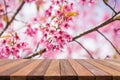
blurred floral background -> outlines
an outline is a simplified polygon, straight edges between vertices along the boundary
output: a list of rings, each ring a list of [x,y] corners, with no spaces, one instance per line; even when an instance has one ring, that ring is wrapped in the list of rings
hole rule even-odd
[[[10,59],[26,58],[43,59],[70,59],[68,58],[75,59],[88,59],[92,58],[97,59],[107,59],[111,58],[118,59],[119,57],[120,45],[120,21],[119,23],[120,17],[119,15],[120,11],[120,0],[0,0],[0,58],[3,59],[5,58]]]

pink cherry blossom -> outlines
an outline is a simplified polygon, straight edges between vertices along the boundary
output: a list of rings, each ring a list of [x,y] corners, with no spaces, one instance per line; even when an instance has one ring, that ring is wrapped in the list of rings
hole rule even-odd
[[[105,58],[105,59],[110,58],[115,58],[111,56],[115,55],[113,54],[119,53],[120,45],[119,46],[120,40],[120,15],[119,10],[120,5],[120,1],[118,0],[112,0],[105,2],[110,5],[109,6],[104,3],[103,0],[0,0],[0,58],[15,59],[27,57],[36,54],[40,57],[51,59],[52,58],[59,58],[57,57],[66,58],[90,58],[90,54],[91,55],[96,59]],[[42,51],[43,49],[43,51],[42,55],[38,55],[37,53],[41,52]],[[102,34],[99,33],[101,32]],[[103,45],[104,42],[104,47]],[[115,47],[112,46],[114,45]]]
[[[35,0],[25,0],[25,2],[30,3],[34,1],[37,1]]]
[[[0,28],[3,28],[3,24],[4,23],[0,22]]]
[[[33,36],[36,34],[37,34],[38,28],[32,28],[30,24],[29,25],[28,23],[27,28],[25,32],[26,34],[32,37]]]

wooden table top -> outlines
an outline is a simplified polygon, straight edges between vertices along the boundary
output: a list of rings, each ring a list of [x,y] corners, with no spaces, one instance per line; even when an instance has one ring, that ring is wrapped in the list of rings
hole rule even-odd
[[[93,60],[89,59],[87,60],[83,60],[79,59],[79,60],[72,59],[50,60],[45,59],[37,60],[28,59],[12,60],[4,60],[0,59],[0,80],[120,80],[120,60]]]

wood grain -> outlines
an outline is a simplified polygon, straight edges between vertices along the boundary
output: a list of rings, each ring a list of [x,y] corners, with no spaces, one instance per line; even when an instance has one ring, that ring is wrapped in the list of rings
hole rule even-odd
[[[60,64],[61,74],[61,79],[64,80],[77,80],[78,79],[77,75],[74,71],[74,70],[70,64],[67,60],[60,60]]]
[[[119,70],[120,67],[120,64],[113,61],[112,63],[112,61],[102,60],[96,60],[98,61],[94,60],[97,62],[108,67],[118,71],[120,72],[120,68]]]
[[[93,65],[89,63],[84,61],[85,60],[77,60],[79,63],[85,67],[91,72],[95,75],[95,79],[98,80],[111,80],[111,75],[100,69]]]
[[[111,63],[118,64],[120,64],[120,61],[116,60],[105,60]]]
[[[15,60],[8,60],[6,59],[3,61],[4,60],[0,60],[0,66],[2,66],[10,62],[11,62]]]
[[[44,80],[60,80],[60,69],[59,60],[52,60],[52,61],[49,66],[45,74]]]
[[[21,69],[34,61],[35,60],[25,60],[27,61],[23,61],[23,63],[16,65],[14,65],[14,67],[8,69],[1,73],[0,74],[3,76],[8,76],[13,73]]]
[[[120,72],[107,66],[106,67],[104,63],[100,64],[100,61],[98,60],[88,60],[90,61],[84,60],[86,61],[101,69],[106,72],[114,76],[118,75],[119,76],[120,76]]]
[[[19,70],[12,74],[11,75],[10,80],[26,80],[26,76],[34,69],[40,64],[42,60],[38,61],[39,60],[36,60],[34,61],[28,65]]]
[[[76,70],[77,75],[79,78],[79,80],[94,80],[95,78],[93,74],[89,71],[87,70],[89,69],[87,69],[77,62],[78,61],[72,60],[68,60],[72,66],[74,70],[75,72]]]
[[[2,66],[0,66],[0,73],[4,71],[13,67],[16,65],[20,64],[25,61],[27,60],[14,60],[16,61],[12,61],[11,63],[6,64]]]
[[[93,60],[88,60],[90,61],[85,60],[88,62],[99,68],[104,71],[112,75],[113,76],[113,80],[117,80],[120,79],[119,75],[120,77],[120,72],[111,68],[106,66],[102,64],[97,63],[100,61],[98,60],[99,61]]]
[[[109,59],[104,60],[86,59],[87,60],[77,59],[59,59],[61,60],[42,59],[38,60],[34,59],[24,59],[12,60],[0,59],[0,80],[120,80],[120,60],[107,60]]]
[[[27,80],[44,80],[44,76],[48,68],[51,61],[52,60],[44,60],[41,62],[42,63],[38,65],[34,70],[30,72],[28,78],[27,76]],[[36,77],[33,77],[34,76]]]

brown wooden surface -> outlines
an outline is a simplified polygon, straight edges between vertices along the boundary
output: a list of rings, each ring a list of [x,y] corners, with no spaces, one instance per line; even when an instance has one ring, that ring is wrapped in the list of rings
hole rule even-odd
[[[4,60],[0,59],[0,80],[120,80],[120,60],[86,60],[76,59],[78,60],[71,59],[51,60],[32,60],[28,59],[10,60]]]

